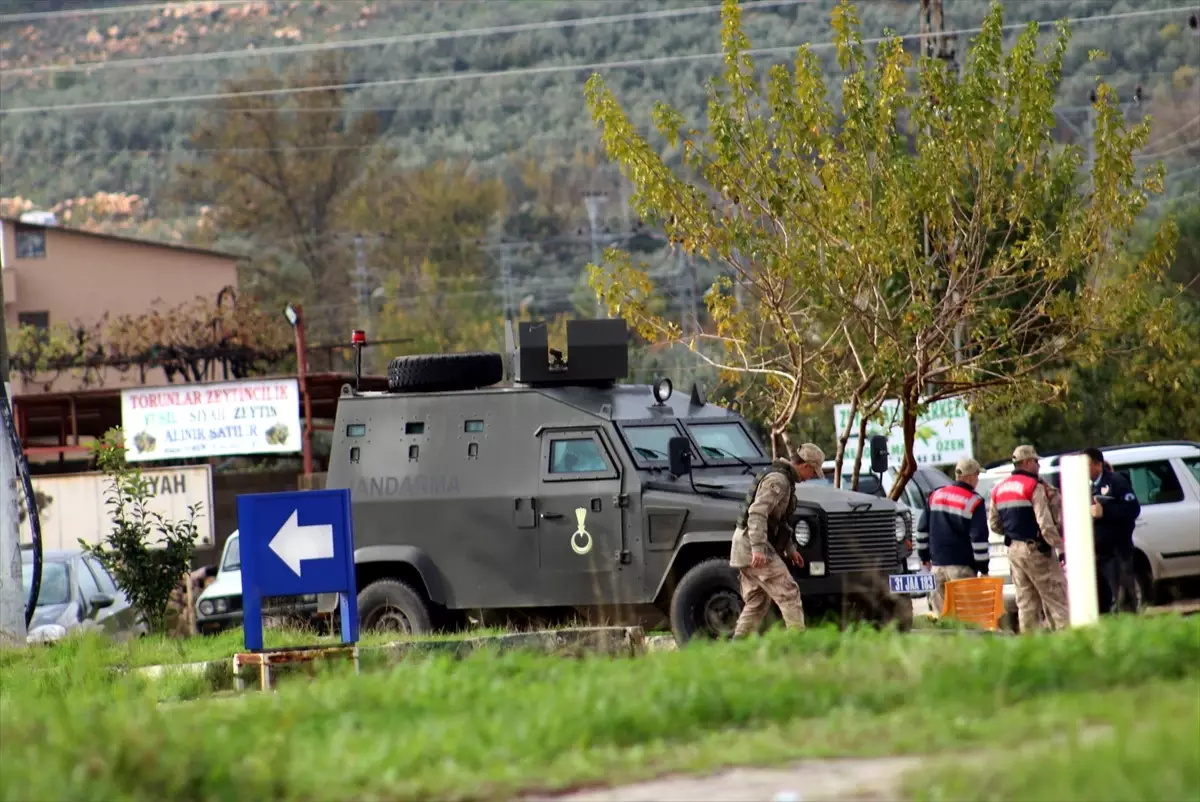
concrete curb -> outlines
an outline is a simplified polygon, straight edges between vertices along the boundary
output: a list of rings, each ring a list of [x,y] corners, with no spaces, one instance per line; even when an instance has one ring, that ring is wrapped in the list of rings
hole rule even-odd
[[[551,630],[424,641],[397,641],[375,646],[359,647],[360,659],[382,658],[389,663],[397,663],[414,656],[446,654],[461,658],[478,651],[501,653],[515,651],[529,651],[566,657],[581,657],[587,655],[601,655],[617,657],[633,657],[647,652],[647,640],[642,627],[593,627],[563,630]],[[227,673],[232,680],[232,655],[224,659],[211,661],[145,666],[134,669],[139,675],[156,680],[172,674],[220,676]]]

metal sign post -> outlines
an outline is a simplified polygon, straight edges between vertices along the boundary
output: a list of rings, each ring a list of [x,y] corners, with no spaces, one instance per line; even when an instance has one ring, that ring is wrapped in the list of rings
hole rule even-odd
[[[341,639],[345,646],[358,642],[358,618],[350,490],[343,489],[242,495],[238,496],[238,527],[241,534],[241,549],[245,647],[250,652],[261,652],[263,647],[262,600],[266,597],[329,593],[338,593],[341,616]]]

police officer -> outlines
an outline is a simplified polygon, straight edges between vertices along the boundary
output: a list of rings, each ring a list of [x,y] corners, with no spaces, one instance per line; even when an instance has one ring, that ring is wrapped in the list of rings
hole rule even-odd
[[[1017,446],[1013,453],[1014,470],[1011,477],[993,487],[987,521],[993,530],[1004,535],[1009,548],[1010,567],[1017,600],[1019,628],[1024,632],[1042,628],[1041,614],[1043,609],[1052,629],[1064,629],[1068,624],[1066,585],[1063,568],[1055,552],[1062,550],[1062,540],[1057,517],[1053,509],[1055,494],[1039,477],[1039,458],[1032,445]]]
[[[796,508],[795,483],[823,476],[824,453],[817,446],[807,443],[789,454],[789,460],[778,460],[756,478],[748,493],[732,540],[730,565],[738,570],[741,596],[744,604],[733,634],[733,638],[743,638],[757,630],[768,612],[771,601],[778,605],[786,626],[791,629],[804,629],[804,619],[798,585],[783,561],[784,556],[795,565],[802,566],[804,561],[797,549],[789,522]]]
[[[982,468],[976,460],[968,457],[960,460],[955,467],[956,482],[937,489],[930,495],[926,509],[922,513],[917,527],[916,540],[920,560],[925,568],[931,568],[937,584],[931,598],[931,611],[939,615],[944,603],[945,582],[988,574],[989,552],[987,515],[983,498],[975,491]]]
[[[1140,503],[1125,477],[1113,471],[1104,460],[1102,452],[1095,448],[1089,448],[1084,451],[1089,461],[1089,473],[1092,480],[1092,508],[1094,544],[1098,584],[1099,613],[1120,612],[1137,612],[1138,599],[1133,566],[1133,533],[1136,520],[1140,514]]]

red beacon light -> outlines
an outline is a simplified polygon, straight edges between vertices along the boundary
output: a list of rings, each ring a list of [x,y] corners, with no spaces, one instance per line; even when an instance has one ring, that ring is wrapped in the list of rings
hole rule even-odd
[[[362,349],[366,343],[366,334],[364,330],[352,329],[351,341],[354,352],[355,393],[361,390],[362,360]]]

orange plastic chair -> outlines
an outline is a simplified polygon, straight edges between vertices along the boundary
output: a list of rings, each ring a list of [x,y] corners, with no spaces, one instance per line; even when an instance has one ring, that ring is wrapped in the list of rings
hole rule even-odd
[[[941,618],[952,618],[963,622],[977,624],[988,630],[996,631],[1005,612],[1003,592],[1003,578],[984,576],[974,578],[949,581],[944,584],[944,601],[941,613]]]

